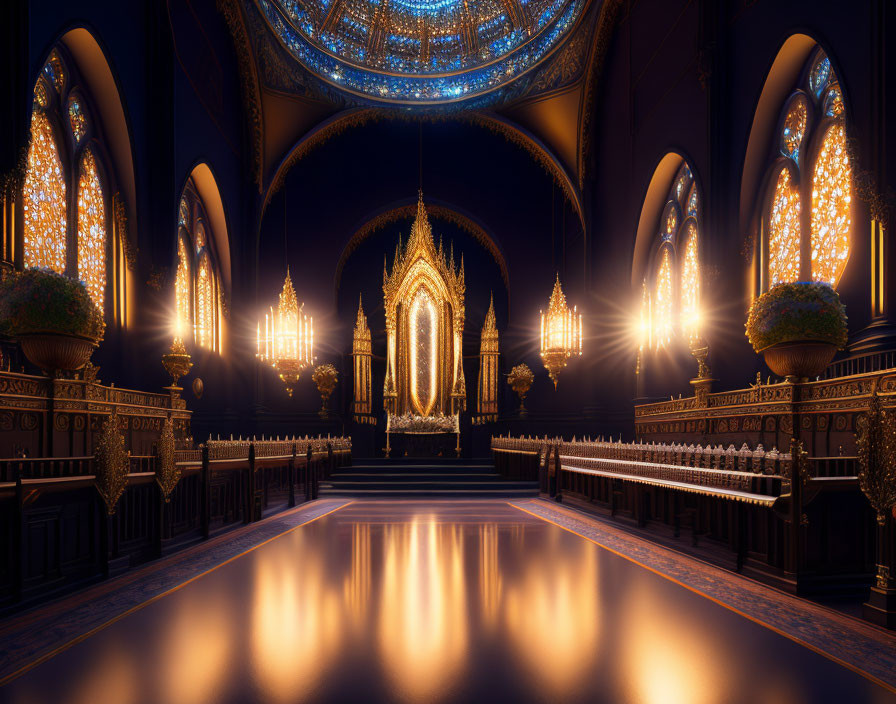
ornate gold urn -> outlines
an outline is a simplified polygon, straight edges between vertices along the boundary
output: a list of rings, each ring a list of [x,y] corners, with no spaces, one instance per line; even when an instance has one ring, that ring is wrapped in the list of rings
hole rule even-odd
[[[179,337],[175,337],[173,341],[169,352],[162,356],[162,364],[172,379],[172,390],[180,390],[178,383],[179,379],[189,373],[193,365],[190,356],[185,347],[183,342]]]

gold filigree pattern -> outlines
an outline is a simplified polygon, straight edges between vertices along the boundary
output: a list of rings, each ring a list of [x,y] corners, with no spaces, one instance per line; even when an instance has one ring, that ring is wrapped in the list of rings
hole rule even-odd
[[[95,484],[106,506],[108,515],[113,515],[118,501],[128,483],[129,463],[129,454],[125,449],[125,440],[119,428],[119,417],[117,411],[114,411],[104,420],[95,454]]]
[[[417,213],[407,245],[397,247],[391,273],[384,266],[383,281],[387,339],[387,366],[384,387],[384,399],[388,412],[393,415],[403,415],[411,411],[427,416],[434,413],[446,415],[465,410],[466,394],[462,360],[462,343],[464,312],[465,280],[463,260],[457,268],[452,251],[448,259],[440,246],[437,251],[421,191],[418,198]]]
[[[480,414],[497,416],[498,411],[497,383],[498,377],[499,335],[497,328],[494,307],[493,296],[492,295],[484,324],[481,331],[480,342],[480,366],[478,390],[478,410]]]
[[[664,347],[671,341],[673,329],[673,289],[671,256],[669,247],[663,247],[656,277],[652,302],[653,314],[653,328],[655,335],[655,343],[658,348]]]
[[[859,484],[875,512],[878,524],[884,526],[889,513],[896,504],[896,417],[893,410],[883,410],[876,391],[871,398],[867,414],[862,417],[857,436],[858,458],[860,466],[859,477]]]
[[[199,254],[196,281],[196,308],[195,337],[197,344],[211,350],[216,349],[215,338],[215,315],[214,304],[215,300],[213,275],[209,258],[207,253],[204,251]]]
[[[184,236],[179,236],[178,241],[178,263],[175,281],[175,337],[182,339],[189,334],[192,341],[192,328],[190,324],[191,318],[190,309],[191,287],[190,256],[189,247]]]
[[[781,138],[781,149],[783,153],[797,161],[799,156],[799,149],[806,131],[807,119],[807,107],[804,100],[798,98],[791,104],[784,121]]]
[[[352,351],[354,371],[354,414],[359,415],[370,415],[372,408],[371,373],[371,361],[372,353],[371,334],[363,308],[362,302],[359,295],[359,305],[356,322],[353,334],[353,347]]]
[[[78,267],[78,276],[85,284],[89,293],[98,307],[103,311],[106,282],[106,217],[104,196],[95,159],[92,151],[88,149],[82,155],[79,173],[77,208],[78,216],[77,255]]]
[[[779,174],[776,182],[769,221],[769,261],[768,265],[770,286],[782,282],[797,281],[800,277],[800,235],[801,231],[800,222],[801,205],[799,191],[791,182],[790,171],[785,167]]]
[[[689,338],[698,334],[700,323],[700,286],[697,227],[692,220],[686,223],[684,251],[681,268],[681,310],[680,315],[682,332]]]
[[[167,417],[164,422],[157,448],[156,481],[160,488],[165,503],[169,503],[171,495],[181,477],[181,472],[175,461],[175,443],[173,418]]]
[[[825,136],[817,158],[812,186],[811,235],[812,267],[812,279],[830,282],[835,287],[845,268],[849,254],[849,237],[851,222],[851,169],[846,144],[845,126],[841,122],[829,128]]]
[[[46,267],[63,274],[66,267],[67,190],[56,140],[49,120],[43,112],[35,111],[32,115],[30,148],[28,154],[28,162],[23,192],[24,228],[24,261],[26,267]]]

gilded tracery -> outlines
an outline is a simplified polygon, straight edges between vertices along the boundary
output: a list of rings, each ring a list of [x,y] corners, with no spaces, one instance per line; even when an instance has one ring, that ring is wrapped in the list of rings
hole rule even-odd
[[[765,222],[765,288],[778,283],[811,278],[837,285],[849,259],[850,242],[852,183],[842,96],[837,77],[827,56],[817,48],[804,71],[805,77],[785,105],[778,137],[779,153],[772,168],[779,171],[770,181]]]
[[[665,348],[678,335],[687,340],[699,335],[701,321],[700,298],[701,289],[700,258],[699,254],[701,213],[697,184],[690,166],[684,162],[678,169],[666,198],[656,237],[652,269],[648,271],[642,282],[638,334],[641,353],[646,347]]]
[[[384,401],[388,412],[398,415],[409,413],[424,416],[453,414],[465,409],[466,397],[461,345],[463,332],[465,286],[463,262],[456,268],[453,252],[447,257],[440,244],[437,250],[421,193],[417,208],[417,214],[406,246],[398,245],[391,272],[384,269],[384,296],[387,338],[387,364],[384,388]]]
[[[89,110],[90,98],[83,90],[78,73],[70,69],[60,50],[53,49],[35,84],[31,124],[31,139],[22,191],[23,215],[23,258],[25,267],[45,267],[81,280],[95,303],[104,311],[107,295],[107,283],[112,273],[108,266],[118,263],[108,255],[111,228],[116,220],[111,217],[111,169],[101,159],[102,149],[96,149],[101,139]],[[125,287],[112,288],[118,311],[123,307]]]
[[[211,244],[204,206],[191,179],[185,191],[178,208],[177,268],[174,284],[174,300],[176,316],[175,335],[185,341],[194,341],[198,346],[214,351],[220,351],[220,317],[219,302],[220,278],[217,268],[216,252]]]

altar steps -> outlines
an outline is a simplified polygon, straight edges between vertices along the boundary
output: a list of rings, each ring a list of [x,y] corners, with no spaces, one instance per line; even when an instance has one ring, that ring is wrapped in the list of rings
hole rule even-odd
[[[433,496],[448,497],[465,497],[514,498],[537,495],[538,489],[537,482],[508,480],[495,472],[493,465],[486,460],[461,460],[441,458],[425,459],[398,458],[394,460],[360,460],[351,467],[344,468],[321,482],[320,495],[334,497],[368,497],[387,498]]]

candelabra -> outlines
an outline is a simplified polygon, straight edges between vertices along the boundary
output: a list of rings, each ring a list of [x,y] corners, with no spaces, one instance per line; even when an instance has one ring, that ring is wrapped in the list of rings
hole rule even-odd
[[[257,327],[257,357],[272,366],[285,386],[288,396],[292,396],[294,388],[302,373],[313,361],[313,319],[302,314],[304,304],[299,305],[289,273],[287,273],[276,310],[272,307],[265,317],[263,334],[260,321]]]
[[[556,390],[560,371],[565,368],[570,355],[582,355],[582,318],[575,307],[570,311],[562,290],[558,275],[550,298],[547,313],[541,311],[541,357]]]

